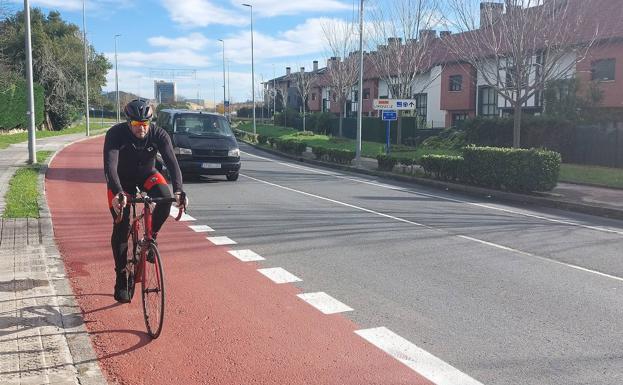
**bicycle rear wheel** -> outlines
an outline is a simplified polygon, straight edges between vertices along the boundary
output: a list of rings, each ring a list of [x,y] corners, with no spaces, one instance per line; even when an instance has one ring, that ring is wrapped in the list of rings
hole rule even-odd
[[[154,243],[150,243],[148,249],[145,254],[146,257],[150,251],[154,254],[154,259],[153,263],[146,261],[141,261],[144,267],[143,278],[141,283],[142,289],[141,291],[145,324],[149,335],[153,338],[158,338],[161,332],[164,318],[165,296],[163,271],[159,252],[157,247]]]

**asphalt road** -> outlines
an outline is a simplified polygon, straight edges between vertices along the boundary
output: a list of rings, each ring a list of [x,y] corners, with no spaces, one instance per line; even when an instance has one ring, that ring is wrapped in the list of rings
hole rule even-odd
[[[294,284],[306,292],[324,291],[355,310],[344,314],[363,328],[383,326],[486,385],[517,384],[549,385],[623,384],[623,262],[620,255],[623,245],[623,222],[547,209],[514,207],[430,189],[320,169],[274,157],[243,145],[243,164],[239,181],[227,183],[223,177],[184,185],[192,204],[191,216],[215,229],[214,235],[227,236],[266,258],[260,267],[282,267],[303,280]]]

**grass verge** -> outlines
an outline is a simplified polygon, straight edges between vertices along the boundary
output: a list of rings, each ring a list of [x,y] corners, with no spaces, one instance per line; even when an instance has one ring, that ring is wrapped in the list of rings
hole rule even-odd
[[[594,166],[570,164],[562,164],[559,179],[560,182],[566,182],[584,184],[588,184],[606,187],[623,189],[623,169]]]
[[[55,136],[73,134],[82,133],[86,133],[86,124],[82,123],[75,126],[58,131],[36,131],[36,139],[45,138]],[[0,149],[5,148],[12,144],[28,141],[28,132],[18,132],[20,133],[6,134],[0,134]],[[91,123],[91,134],[96,134],[104,131],[111,125],[115,122],[104,122],[104,127],[101,127],[100,121]]]
[[[4,218],[39,218],[39,212],[38,198],[39,194],[38,181],[39,171],[41,166],[39,164],[22,167],[14,175],[9,183],[9,188],[5,196],[6,206],[3,215]],[[45,162],[53,152],[51,151],[38,151],[36,154],[37,160],[40,164]]]
[[[256,127],[256,133],[272,137],[278,137],[282,139],[294,139],[304,143],[308,146],[312,147],[316,146],[320,147],[342,149],[355,151],[355,140],[317,134],[312,136],[299,135],[299,131],[290,128],[258,124]],[[421,156],[429,154],[450,155],[460,155],[459,151],[444,149],[420,147],[394,146],[391,155],[397,158],[419,160]],[[362,141],[362,157],[374,158],[379,154],[384,154],[384,143]],[[237,128],[248,132],[252,132],[252,125],[248,123],[242,123]]]

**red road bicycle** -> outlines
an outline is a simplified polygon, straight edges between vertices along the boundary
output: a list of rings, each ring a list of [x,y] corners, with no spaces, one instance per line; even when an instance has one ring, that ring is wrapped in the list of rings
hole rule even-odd
[[[152,234],[152,214],[154,204],[162,202],[175,202],[175,198],[151,198],[144,192],[139,191],[135,197],[128,197],[128,203],[131,211],[130,226],[128,237],[128,258],[125,270],[127,281],[127,286],[131,300],[134,294],[136,283],[141,282],[141,295],[144,318],[147,332],[152,339],[158,338],[162,329],[164,318],[165,298],[164,277],[160,253]],[[179,221],[186,207],[181,207],[175,220]],[[116,222],[120,223],[123,218],[123,209],[117,217]],[[143,209],[137,214],[136,204],[143,204]],[[142,223],[143,235],[139,238]]]

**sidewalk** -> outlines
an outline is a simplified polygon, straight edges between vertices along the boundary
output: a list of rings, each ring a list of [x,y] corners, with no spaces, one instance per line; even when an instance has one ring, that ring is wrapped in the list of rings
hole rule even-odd
[[[39,200],[42,208],[39,219],[0,219],[0,385],[29,384],[107,384],[101,373],[88,335],[84,326],[80,309],[76,304],[69,282],[66,278],[63,262],[54,242],[50,215],[43,195]],[[27,143],[19,143],[0,151],[0,212],[4,211],[5,204],[4,199],[10,179],[18,167],[25,165],[28,158]],[[83,133],[42,139],[37,142],[37,150],[57,151],[70,142],[83,138]],[[39,187],[43,191],[44,173],[39,175]]]

